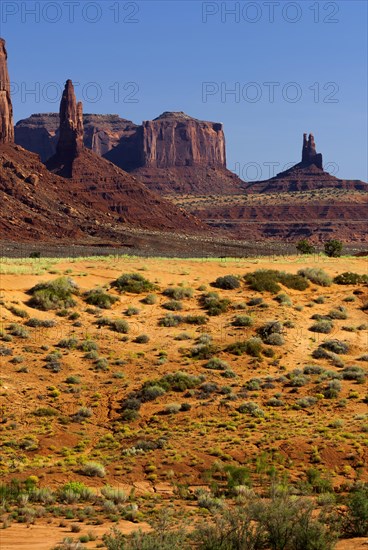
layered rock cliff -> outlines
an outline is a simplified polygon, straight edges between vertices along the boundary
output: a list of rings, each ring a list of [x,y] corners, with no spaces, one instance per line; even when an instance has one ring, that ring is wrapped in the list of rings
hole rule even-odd
[[[15,127],[15,142],[28,150],[40,155],[42,161],[45,162],[56,153],[56,148],[59,137],[59,113],[46,113],[44,114],[34,114],[27,118],[19,121]],[[120,139],[124,136],[128,139],[131,135],[136,133],[137,125],[130,121],[115,115],[83,114],[84,136],[84,145],[101,156],[105,154],[119,144]]]
[[[0,38],[0,143],[10,143],[14,142],[14,133],[13,112],[10,94],[10,82],[7,65],[7,53],[4,39]]]

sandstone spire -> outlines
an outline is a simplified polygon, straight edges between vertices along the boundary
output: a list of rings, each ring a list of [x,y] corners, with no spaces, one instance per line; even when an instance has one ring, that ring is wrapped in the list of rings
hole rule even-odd
[[[307,165],[313,164],[322,170],[323,169],[322,158],[322,154],[317,153],[313,134],[309,134],[308,140],[305,132],[303,135],[302,164]]]
[[[72,161],[79,155],[83,148],[83,121],[82,102],[77,103],[73,85],[71,80],[67,80],[60,104],[60,130],[59,139],[57,147],[57,155],[65,160]]]
[[[10,83],[7,65],[7,52],[5,46],[5,40],[0,37],[0,143],[10,143],[14,142],[14,132],[13,113],[10,92]]]

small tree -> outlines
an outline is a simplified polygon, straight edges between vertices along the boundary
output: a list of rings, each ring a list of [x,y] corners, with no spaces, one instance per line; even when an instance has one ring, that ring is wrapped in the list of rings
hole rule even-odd
[[[325,254],[329,257],[340,257],[342,252],[343,247],[343,243],[338,240],[335,239],[325,242],[324,247]]]
[[[298,241],[296,245],[296,249],[302,254],[311,254],[315,252],[315,248],[307,239],[303,239],[299,241]]]

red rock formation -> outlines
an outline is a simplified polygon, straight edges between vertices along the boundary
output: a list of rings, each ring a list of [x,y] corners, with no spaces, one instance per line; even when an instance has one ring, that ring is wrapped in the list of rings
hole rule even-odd
[[[153,121],[143,121],[142,165],[146,167],[167,168],[178,166],[189,166],[200,165],[226,167],[225,139],[222,124],[202,121],[192,118],[182,112],[165,112]]]
[[[77,103],[73,85],[71,80],[67,80],[60,104],[60,119],[59,140],[57,146],[56,152],[59,158],[71,162],[80,154],[84,147],[83,140],[83,127],[82,102]]]
[[[14,142],[14,133],[13,112],[10,94],[10,82],[7,65],[7,52],[5,46],[5,40],[0,37],[0,143],[10,143]]]
[[[137,149],[129,146],[131,136],[136,136],[138,126],[132,122],[115,115],[83,114],[84,136],[84,146],[101,156],[104,155],[117,146],[124,136],[124,149],[121,153],[126,158],[123,162],[127,167],[130,161],[135,167],[138,161],[134,157]],[[15,127],[15,142],[30,151],[39,154],[44,163],[56,153],[56,148],[59,137],[59,114],[55,113],[46,113],[44,114],[34,114],[25,119],[18,121]]]
[[[309,138],[307,140],[307,135],[305,132],[303,135],[302,160],[301,164],[307,166],[313,164],[322,170],[323,170],[322,154],[317,154],[316,149],[314,138],[313,134],[309,134]]]
[[[331,175],[322,169],[322,154],[316,153],[316,148],[313,134],[310,134],[307,140],[307,134],[303,134],[303,138],[302,161],[289,169],[278,174],[274,177],[267,180],[258,181],[247,185],[246,190],[251,193],[268,192],[304,191],[331,188],[358,190],[368,191],[368,184],[359,180],[342,180]]]

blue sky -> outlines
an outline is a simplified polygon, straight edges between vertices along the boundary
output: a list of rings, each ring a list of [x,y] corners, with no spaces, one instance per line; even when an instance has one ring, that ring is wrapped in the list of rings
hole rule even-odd
[[[248,180],[266,178],[300,159],[303,132],[314,132],[318,151],[323,153],[325,165],[340,178],[367,179],[367,2],[358,0],[328,2],[304,0],[297,2],[267,0],[222,2],[193,0],[104,1],[1,1],[0,34],[7,41],[15,120],[27,117],[34,112],[57,112],[62,87],[67,77],[80,84],[76,85],[77,97],[83,101],[85,113],[116,113],[137,123],[157,116],[167,110],[184,111],[195,118],[223,122],[227,141],[228,167]]]

